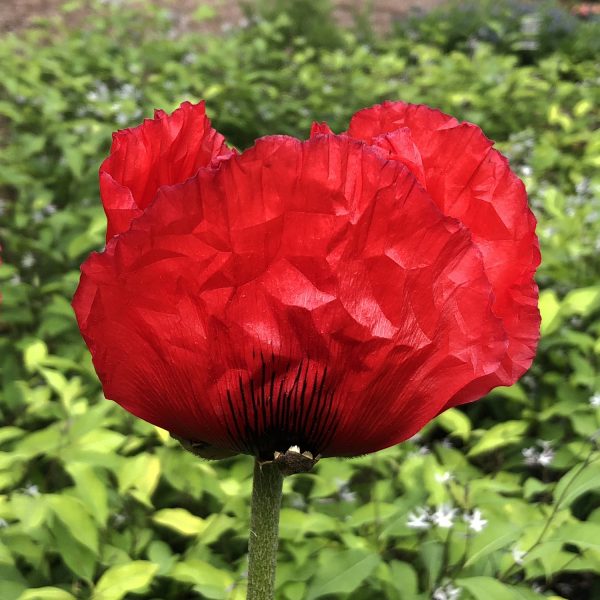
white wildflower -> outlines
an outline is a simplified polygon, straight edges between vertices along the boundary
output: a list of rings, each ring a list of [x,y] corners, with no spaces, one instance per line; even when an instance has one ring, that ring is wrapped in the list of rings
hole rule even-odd
[[[45,206],[44,211],[47,215],[51,215],[55,213],[56,213],[57,209],[56,205],[53,204],[49,204]]]
[[[135,97],[136,93],[136,88],[132,84],[126,83],[117,90],[117,96],[123,100]]]
[[[539,465],[543,466],[547,466],[551,464],[555,456],[555,451],[550,448],[544,448],[539,455],[537,461]]]
[[[461,593],[461,589],[452,585],[453,584],[448,584],[438,588],[434,591],[432,596],[432,600],[458,600]]]
[[[23,490],[23,492],[27,495],[34,497],[39,496],[39,489],[37,485],[33,484],[28,484]]]
[[[342,501],[347,502],[355,502],[357,498],[357,496],[356,492],[351,491],[349,488],[345,487],[339,491],[339,496]]]
[[[347,481],[340,478],[335,478],[334,481],[338,489],[338,494],[341,500],[347,502],[353,502],[356,500],[357,494],[350,489]]]
[[[457,509],[452,507],[448,504],[444,504],[439,506],[435,512],[431,516],[431,521],[439,527],[444,528],[449,528],[453,525],[455,516],[458,511]]]
[[[422,456],[424,456],[430,454],[430,450],[428,446],[424,445],[419,447],[415,450],[408,453],[407,457]]]
[[[527,15],[522,18],[521,25],[521,32],[526,35],[531,35],[535,36],[539,33],[541,22],[539,15],[533,14],[531,15]]]
[[[525,557],[527,553],[525,551],[521,550],[516,547],[515,546],[512,550],[512,556],[514,561],[517,565],[521,565],[523,564],[523,560]]]
[[[589,403],[592,407],[596,408],[600,407],[600,392],[596,392],[596,393],[592,395],[589,399]]]
[[[528,165],[523,165],[520,170],[523,177],[529,177],[531,176],[533,172],[532,168]]]
[[[463,518],[468,525],[469,529],[478,533],[482,531],[486,526],[488,522],[487,520],[483,518],[482,512],[478,509],[474,509],[471,514],[465,513]]]
[[[427,509],[422,507],[418,507],[415,511],[409,513],[408,516],[407,523],[406,523],[409,528],[423,530],[431,528],[430,519],[430,514]]]
[[[589,191],[590,185],[590,180],[587,178],[583,178],[580,182],[576,184],[575,189],[577,193],[581,195],[585,194]]]
[[[550,441],[538,440],[537,444],[540,446],[541,450],[536,449],[535,447],[531,447],[523,449],[522,452],[525,464],[532,466],[536,465],[547,466],[551,464],[555,456],[555,452],[552,448],[552,442]]]
[[[113,521],[116,526],[117,526],[121,525],[127,521],[127,517],[123,514],[118,513],[113,516]]]
[[[445,473],[436,473],[434,476],[435,480],[439,483],[446,483],[454,479],[454,475],[448,471],[443,472]]]
[[[197,60],[197,58],[198,58],[196,54],[191,52],[187,52],[189,53],[184,54],[181,60],[182,64],[186,65],[190,65],[194,64]]]
[[[115,116],[115,120],[116,122],[119,126],[123,126],[125,125],[129,122],[129,118],[127,114],[120,112]]]
[[[21,260],[21,266],[25,268],[30,268],[34,265],[36,261],[34,255],[30,252],[26,252],[23,256]]]
[[[8,522],[3,518],[0,518],[0,528],[4,528],[8,526]]]
[[[537,49],[539,45],[537,41],[535,40],[523,40],[520,44],[520,49],[524,50],[533,51]]]
[[[22,283],[22,280],[20,275],[18,274],[14,274],[16,275],[13,275],[9,281],[9,282],[12,286],[16,286]]]
[[[289,502],[290,502],[291,506],[297,509],[301,510],[306,508],[306,502],[304,498],[300,495],[298,494],[299,495],[294,495]]]
[[[532,447],[522,449],[522,455],[524,456],[524,460],[525,464],[529,465],[533,465],[537,464],[539,454],[536,449]]]

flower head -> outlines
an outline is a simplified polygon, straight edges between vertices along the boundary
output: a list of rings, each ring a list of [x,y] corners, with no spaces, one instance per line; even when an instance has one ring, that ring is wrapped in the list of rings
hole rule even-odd
[[[446,471],[442,473],[435,473],[434,477],[436,481],[436,482],[441,483],[445,483],[443,484],[450,482],[454,477],[454,476],[451,472],[447,471]]]
[[[469,528],[473,531],[477,533],[481,532],[486,526],[488,522],[483,516],[482,512],[478,509],[474,509],[471,513],[466,513],[463,517]]]
[[[431,521],[437,526],[443,528],[449,528],[453,526],[454,522],[458,509],[453,507],[448,504],[444,504],[439,506],[435,512],[431,516]]]
[[[555,452],[552,447],[552,442],[540,440],[537,442],[539,449],[535,447],[529,447],[522,450],[522,454],[524,457],[525,464],[531,466],[539,465],[545,467],[550,465],[554,459],[555,455]]]
[[[512,557],[514,561],[517,565],[519,565],[523,564],[523,560],[528,552],[521,550],[516,547],[515,546],[512,550]]]
[[[34,266],[36,262],[36,260],[32,252],[27,252],[22,256],[21,261],[21,266],[24,268],[28,269]]]
[[[461,593],[461,588],[456,587],[451,584],[447,584],[444,586],[442,586],[435,589],[432,596],[432,600],[459,600]]]
[[[153,120],[115,134],[111,153],[100,168],[101,194],[108,220],[106,249],[86,260],[73,306],[106,395],[134,414],[169,431],[192,451],[212,459],[240,452],[306,469],[319,456],[351,456],[372,452],[410,438],[443,409],[480,398],[494,386],[512,384],[531,364],[538,336],[537,288],[532,278],[539,260],[534,218],[528,208],[523,185],[478,128],[423,106],[389,102],[357,113],[345,134],[335,136],[326,125],[315,125],[307,142],[284,136],[263,137],[241,155],[229,149],[207,119],[204,106],[185,103],[171,115],[158,110]]]
[[[429,509],[425,508],[419,507],[413,512],[409,512],[407,522],[406,524],[409,528],[422,530],[429,529],[431,526]]]

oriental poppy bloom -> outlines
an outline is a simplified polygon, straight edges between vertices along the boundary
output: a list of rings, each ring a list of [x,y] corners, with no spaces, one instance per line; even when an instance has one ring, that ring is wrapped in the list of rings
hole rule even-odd
[[[285,136],[264,137],[240,154],[230,150],[206,117],[204,104],[184,104],[170,116],[160,111],[137,128],[115,133],[111,153],[100,169],[101,195],[108,219],[107,248],[86,260],[73,306],[106,395],[132,413],[169,431],[189,448],[211,458],[244,452],[265,461],[288,456],[353,456],[378,450],[408,439],[444,409],[478,399],[495,386],[513,384],[532,363],[539,332],[537,288],[532,277],[540,260],[534,218],[528,207],[524,186],[479,128],[424,106],[388,102],[356,113],[346,133],[334,135],[325,124],[315,125],[307,142]]]

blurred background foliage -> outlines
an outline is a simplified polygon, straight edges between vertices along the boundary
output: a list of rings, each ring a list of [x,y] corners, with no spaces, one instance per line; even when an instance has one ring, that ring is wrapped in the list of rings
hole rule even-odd
[[[424,102],[479,125],[493,138],[526,183],[538,221],[544,261],[539,272],[543,336],[535,365],[517,386],[497,390],[480,402],[446,412],[409,443],[361,459],[322,461],[314,472],[286,479],[276,598],[291,600],[326,598],[416,600],[594,599],[600,597],[600,373],[600,128],[600,21],[577,18],[559,4],[500,0],[456,3],[393,23],[385,36],[370,27],[367,12],[357,13],[355,27],[341,29],[325,1],[264,1],[245,6],[245,19],[219,34],[175,31],[172,14],[152,3],[68,2],[63,9],[70,26],[61,18],[3,37],[0,43],[0,187],[1,286],[3,298],[0,327],[0,599],[5,600],[244,598],[251,464],[249,456],[206,463],[181,450],[166,434],[105,401],[69,305],[84,257],[103,246],[105,222],[97,191],[97,169],[108,150],[113,129],[136,125],[156,107],[171,110],[184,100],[205,99],[215,125],[236,147],[247,148],[257,136],[282,132],[306,139],[312,120],[327,120],[335,131],[343,131],[352,112],[385,99]],[[194,15],[198,21],[210,19],[214,11],[202,6]]]

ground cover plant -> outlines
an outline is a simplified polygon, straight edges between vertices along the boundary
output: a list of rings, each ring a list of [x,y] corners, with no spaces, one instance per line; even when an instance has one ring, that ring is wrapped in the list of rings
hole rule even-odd
[[[424,102],[480,125],[496,141],[525,181],[538,219],[543,262],[537,278],[541,288],[542,336],[537,362],[521,384],[498,390],[479,403],[446,412],[409,443],[360,459],[323,461],[311,472],[285,480],[277,593],[282,599],[322,598],[389,599],[593,598],[600,594],[600,469],[597,432],[600,428],[600,260],[600,137],[598,131],[599,67],[590,46],[599,23],[577,21],[557,6],[518,11],[508,3],[463,13],[455,9],[400,23],[385,39],[364,26],[345,32],[323,16],[304,32],[284,9],[248,13],[248,19],[220,36],[175,33],[171,15],[148,6],[142,11],[88,2],[86,16],[68,28],[58,21],[0,41],[1,80],[0,239],[2,246],[0,336],[0,417],[0,597],[5,599],[118,598],[244,598],[251,460],[248,456],[207,463],[183,452],[163,431],[135,420],[103,397],[69,305],[83,257],[104,244],[105,219],[97,199],[97,167],[108,149],[112,129],[135,124],[158,106],[170,111],[184,99],[205,99],[216,127],[241,149],[261,135],[284,132],[306,139],[312,120],[325,120],[340,132],[356,109],[387,99]]]

